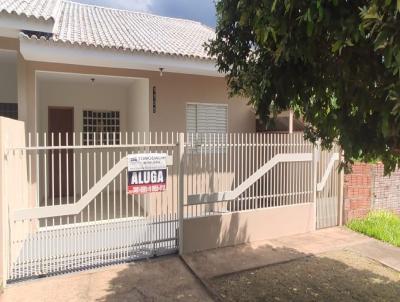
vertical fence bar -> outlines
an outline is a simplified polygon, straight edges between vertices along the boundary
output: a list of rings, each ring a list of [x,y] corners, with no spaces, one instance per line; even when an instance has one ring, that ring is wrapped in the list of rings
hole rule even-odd
[[[312,171],[313,176],[313,180],[312,185],[313,194],[314,220],[314,228],[316,231],[317,227],[317,181],[318,161],[318,145],[314,145],[313,152],[312,162],[312,166],[313,172]]]
[[[344,215],[344,170],[342,169],[340,170],[339,181],[339,226],[341,226],[343,225]],[[343,158],[342,160],[343,153],[341,149],[339,148],[337,148],[339,153],[339,167],[342,162]]]
[[[178,209],[179,217],[179,234],[178,232],[179,240],[179,254],[182,255],[184,250],[183,247],[183,237],[184,209],[184,175],[185,169],[184,165],[185,157],[184,159],[185,146],[185,142],[184,133],[179,133],[178,146],[178,167],[179,180],[178,184],[179,188],[178,197],[179,211]]]

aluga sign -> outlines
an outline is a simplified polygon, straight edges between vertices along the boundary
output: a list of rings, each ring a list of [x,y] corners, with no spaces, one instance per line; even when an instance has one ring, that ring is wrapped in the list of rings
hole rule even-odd
[[[167,169],[167,154],[163,153],[147,153],[143,154],[134,154],[128,155],[128,194],[142,194],[154,192],[166,191]]]

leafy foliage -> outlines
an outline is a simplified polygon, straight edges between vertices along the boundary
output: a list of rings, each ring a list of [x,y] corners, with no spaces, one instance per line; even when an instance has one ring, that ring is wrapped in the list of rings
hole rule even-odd
[[[261,118],[266,120],[271,115],[291,108],[309,124],[305,135],[313,141],[321,140],[323,146],[328,147],[336,140],[344,149],[346,162],[351,163],[355,158],[367,161],[379,159],[384,161],[386,172],[394,170],[400,161],[400,0],[354,0],[350,1],[328,0],[221,0],[216,3],[217,9],[217,36],[207,46],[209,53],[216,58],[219,70],[226,74],[231,93],[247,96]]]

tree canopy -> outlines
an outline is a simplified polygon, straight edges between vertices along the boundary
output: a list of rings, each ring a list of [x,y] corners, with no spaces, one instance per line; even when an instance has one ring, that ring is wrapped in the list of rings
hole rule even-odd
[[[226,75],[231,94],[247,96],[261,119],[266,119],[273,114],[290,108],[303,117],[307,125],[306,136],[313,141],[320,140],[325,148],[337,141],[344,151],[346,164],[356,159],[365,161],[382,160],[387,172],[393,171],[400,162],[400,0],[220,0],[216,2],[217,12],[216,38],[207,45],[209,53],[216,58],[218,69]]]

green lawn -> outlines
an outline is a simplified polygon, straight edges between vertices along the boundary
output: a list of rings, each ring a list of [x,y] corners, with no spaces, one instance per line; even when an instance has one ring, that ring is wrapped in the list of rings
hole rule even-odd
[[[393,213],[385,211],[374,211],[369,213],[367,217],[362,219],[355,219],[349,222],[347,225],[350,229],[391,244],[395,246],[400,247],[400,217]]]

